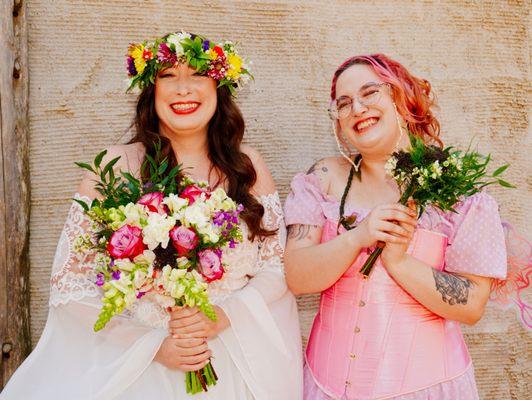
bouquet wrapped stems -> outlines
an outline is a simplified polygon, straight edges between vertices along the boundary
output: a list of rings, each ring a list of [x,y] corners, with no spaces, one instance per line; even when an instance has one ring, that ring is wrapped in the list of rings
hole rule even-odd
[[[218,378],[212,365],[210,361],[207,365],[200,370],[194,371],[190,371],[186,372],[186,392],[189,394],[195,394],[208,391],[208,386],[212,386],[216,384]]]

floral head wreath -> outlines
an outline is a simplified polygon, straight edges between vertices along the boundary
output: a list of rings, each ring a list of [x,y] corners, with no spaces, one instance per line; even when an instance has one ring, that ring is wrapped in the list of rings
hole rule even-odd
[[[238,88],[252,77],[249,68],[238,54],[234,43],[227,41],[218,44],[200,36],[181,31],[177,33],[173,33],[148,43],[130,44],[127,55],[128,91],[137,86],[142,90],[154,82],[158,72],[163,69],[171,67],[179,63],[187,63],[199,73],[212,78],[218,81],[218,87],[227,86],[234,96]]]

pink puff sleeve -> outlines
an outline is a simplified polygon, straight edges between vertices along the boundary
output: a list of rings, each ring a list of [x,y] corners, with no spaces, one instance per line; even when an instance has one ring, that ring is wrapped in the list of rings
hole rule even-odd
[[[449,272],[459,272],[505,280],[507,272],[507,256],[505,244],[505,237],[498,210],[498,204],[491,196],[484,192],[480,192],[466,199],[455,208],[458,213],[450,216],[454,229],[449,241],[450,243],[447,249],[445,270]]]
[[[299,172],[293,179],[291,185],[291,191],[286,200],[284,209],[285,217],[285,221],[287,226],[295,224],[313,225],[322,226],[326,220],[323,211],[322,204],[327,200],[321,189],[319,178],[312,174],[307,175]]]

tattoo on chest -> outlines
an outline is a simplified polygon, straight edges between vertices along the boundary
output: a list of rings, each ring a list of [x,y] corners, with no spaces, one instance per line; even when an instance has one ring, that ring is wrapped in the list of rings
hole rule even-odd
[[[440,292],[442,296],[442,300],[450,305],[461,304],[466,305],[468,300],[469,290],[472,286],[472,283],[469,279],[448,273],[443,272],[433,269],[433,274],[435,282],[436,290]]]
[[[296,224],[294,225],[289,225],[287,229],[288,233],[288,238],[297,240],[301,240],[307,237],[309,234],[311,227],[315,227],[317,226],[308,225]]]

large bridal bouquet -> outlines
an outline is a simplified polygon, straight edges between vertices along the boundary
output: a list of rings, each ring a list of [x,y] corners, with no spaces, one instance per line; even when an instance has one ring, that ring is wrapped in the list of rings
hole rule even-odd
[[[120,176],[116,176],[113,169],[120,156],[101,166],[106,150],[96,156],[92,165],[85,163],[75,163],[80,167],[93,173],[98,177],[95,188],[102,196],[88,204],[81,200],[77,200],[92,223],[92,233],[77,238],[75,251],[82,252],[92,249],[97,251],[97,279],[95,283],[103,289],[102,307],[98,318],[94,325],[94,331],[102,330],[113,316],[121,313],[149,292],[163,308],[175,305],[197,307],[211,320],[216,321],[216,314],[209,300],[207,289],[210,282],[221,279],[224,273],[223,248],[234,247],[242,238],[238,217],[243,207],[237,204],[220,188],[210,191],[206,183],[196,182],[182,175],[180,165],[170,169],[166,158],[159,162],[147,155],[141,170],[141,176],[150,176],[144,183],[127,172],[121,171]],[[186,372],[186,392],[192,394],[207,390],[207,386],[214,385],[218,379],[210,362],[200,371]]]
[[[494,184],[498,184],[504,187],[514,187],[498,177],[510,166],[506,165],[499,167],[490,175],[486,172],[491,156],[486,157],[474,151],[465,152],[449,147],[442,149],[436,146],[425,144],[421,138],[410,135],[410,148],[393,153],[385,166],[387,174],[395,179],[401,192],[399,203],[404,205],[411,204],[416,206],[420,215],[427,206],[432,206],[444,211],[455,211],[453,207],[463,197],[470,196],[480,191],[483,187]],[[384,243],[379,242],[359,272],[368,277],[374,264],[384,248]]]

